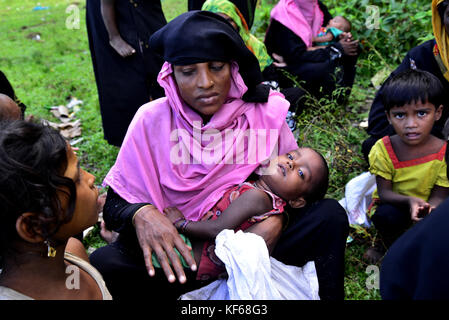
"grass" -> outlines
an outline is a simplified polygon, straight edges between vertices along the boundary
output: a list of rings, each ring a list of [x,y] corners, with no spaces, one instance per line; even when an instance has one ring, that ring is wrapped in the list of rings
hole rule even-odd
[[[97,93],[85,26],[85,1],[47,0],[39,5],[50,7],[45,10],[32,11],[40,3],[29,0],[0,0],[0,68],[7,76],[15,88],[17,96],[28,106],[27,113],[53,121],[47,107],[67,103],[69,97],[76,97],[84,102],[77,116],[82,122],[83,141],[78,144],[82,166],[97,176],[97,185],[101,182],[116,158],[118,149],[105,143],[103,136]],[[344,186],[349,180],[367,169],[360,152],[360,146],[367,133],[357,125],[367,116],[367,111],[374,91],[365,75],[358,73],[348,107],[338,107],[331,101],[320,101],[319,113],[313,110],[305,112],[298,120],[300,132],[298,140],[299,144],[315,148],[323,153],[330,164],[331,172],[331,183],[328,196],[340,200],[344,195]],[[371,230],[358,233],[353,228],[350,235],[355,239],[347,245],[345,287],[346,299],[381,299],[377,289],[368,290],[365,283],[369,276],[366,270],[368,266],[360,259],[376,232]],[[187,10],[187,1],[163,0],[162,3],[167,21]],[[70,14],[65,11],[73,3],[80,12],[80,29],[66,29],[66,21]],[[99,231],[97,225],[85,242],[88,247],[97,248],[105,244],[98,236]],[[368,60],[361,60],[358,65],[370,64]],[[40,36],[40,41],[32,39],[37,32]]]

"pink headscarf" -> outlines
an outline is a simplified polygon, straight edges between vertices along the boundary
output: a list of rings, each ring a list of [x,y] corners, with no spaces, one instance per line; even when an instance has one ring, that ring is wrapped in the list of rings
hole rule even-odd
[[[278,4],[272,9],[270,16],[288,28],[303,40],[307,47],[312,46],[312,38],[317,35],[322,25],[324,17],[317,0],[280,0]]]
[[[159,84],[165,89],[166,97],[147,103],[139,109],[129,127],[116,161],[102,184],[108,185],[123,198],[131,203],[149,202],[153,204],[161,211],[168,206],[176,206],[188,219],[197,220],[218,201],[229,187],[241,183],[265,160],[272,154],[281,154],[297,148],[297,144],[285,120],[289,105],[280,93],[271,91],[267,103],[249,103],[240,99],[248,89],[238,71],[238,65],[232,62],[231,71],[232,75],[231,86],[227,101],[212,117],[208,123],[202,126],[202,118],[180,99],[176,84],[172,76],[172,66],[166,62],[163,66],[158,78]],[[248,158],[237,158],[243,154]],[[264,136],[263,132],[268,132],[268,137]],[[263,152],[264,147],[268,145],[267,150]],[[241,147],[244,152],[238,152]]]

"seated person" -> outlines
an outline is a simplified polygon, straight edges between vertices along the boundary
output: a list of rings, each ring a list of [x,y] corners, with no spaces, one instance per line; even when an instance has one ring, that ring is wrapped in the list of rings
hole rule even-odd
[[[397,134],[390,136],[386,136],[376,142],[369,155],[370,172],[376,176],[377,189],[373,195],[373,203],[369,211],[373,223],[387,248],[414,222],[419,221],[441,203],[449,194],[449,181],[447,175],[446,151],[447,142],[431,134],[431,130],[435,122],[441,118],[443,103],[446,98],[444,89],[439,79],[427,71],[409,70],[395,76],[388,81],[383,90],[383,102],[388,120]],[[369,249],[365,254],[365,259],[372,263],[376,263],[385,252],[384,247],[380,244]]]
[[[391,74],[389,78],[403,71],[416,68],[430,72],[440,80],[446,92],[449,92],[449,54],[448,50],[449,46],[449,19],[446,18],[449,14],[449,0],[432,0],[432,22],[434,38],[412,49],[408,52],[399,66]],[[389,123],[385,114],[382,99],[383,86],[377,92],[369,112],[368,125],[367,132],[370,136],[362,143],[362,152],[367,162],[370,150],[376,141],[386,135],[390,135],[394,134],[394,130]],[[447,129],[443,130],[446,122],[449,116],[449,99],[446,99],[443,104],[443,112],[440,120],[435,123],[432,133],[440,138],[443,138],[448,135]]]
[[[98,218],[97,205],[98,191],[94,183],[95,177],[79,167],[79,160],[71,147],[57,131],[42,125],[19,120],[0,122],[0,203],[0,245],[1,249],[0,300],[29,300],[33,299],[52,300],[80,300],[112,299],[99,272],[90,263],[84,247],[74,236],[96,223]],[[79,275],[78,279],[72,278]]]
[[[214,253],[215,244],[214,240],[218,233],[225,229],[245,230],[252,225],[267,218],[272,215],[281,214],[292,214],[295,209],[303,208],[307,204],[311,204],[323,199],[327,191],[328,183],[328,169],[326,161],[321,154],[310,148],[298,148],[276,158],[266,170],[266,174],[259,176],[257,180],[242,183],[227,190],[220,201],[198,221],[187,220],[177,208],[170,207],[165,209],[166,215],[173,223],[179,232],[189,237],[192,243],[194,257],[198,266],[197,279],[202,280],[214,279],[226,273],[224,266]],[[270,253],[273,249],[273,245],[267,244]]]
[[[313,37],[317,36],[322,25],[326,25],[331,18],[325,6],[317,0],[309,1],[280,0],[278,4],[272,9],[270,24],[265,37],[265,43],[269,54],[276,53],[283,57],[287,65],[285,70],[304,83],[302,87],[318,98],[329,95],[336,89],[337,85],[345,88],[339,98],[338,102],[344,103],[349,95],[355,78],[355,69],[358,53],[358,41],[353,39],[349,33],[337,42],[325,47],[309,51],[308,48],[312,47]],[[291,80],[283,79],[280,83],[281,87],[292,87]]]
[[[330,20],[326,27],[320,28],[320,31],[316,37],[314,37],[312,41],[314,45],[319,46],[326,46],[332,43],[336,43],[348,33],[351,32],[351,24],[349,20],[342,16],[336,16]],[[310,50],[316,47],[312,47],[307,49]]]
[[[258,59],[264,82],[269,85],[273,89],[281,92],[291,104],[290,110],[287,117],[287,121],[292,131],[296,130],[296,122],[294,116],[300,113],[304,107],[302,101],[305,92],[299,88],[289,87],[290,88],[279,87],[279,78],[280,72],[277,67],[285,67],[285,63],[276,61],[283,58],[273,54],[274,60],[268,54],[264,43],[255,37],[250,31],[244,17],[235,4],[227,0],[206,0],[201,9],[205,11],[213,12],[225,18],[239,33],[245,44]]]

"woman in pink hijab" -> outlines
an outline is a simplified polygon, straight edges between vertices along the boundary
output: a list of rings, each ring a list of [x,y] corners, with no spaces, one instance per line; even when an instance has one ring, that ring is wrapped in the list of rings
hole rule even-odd
[[[155,299],[176,299],[179,295],[205,284],[194,280],[197,267],[188,248],[173,225],[163,212],[166,207],[176,207],[190,220],[199,220],[223,195],[229,187],[244,182],[253,172],[268,174],[264,169],[271,157],[298,147],[285,119],[289,104],[282,95],[261,84],[262,78],[257,58],[247,48],[240,36],[226,20],[211,12],[191,11],[176,18],[151,37],[150,44],[154,51],[162,55],[166,61],[157,79],[167,96],[145,104],[137,112],[129,128],[116,161],[103,183],[110,187],[103,211],[106,226],[120,233],[117,241],[94,252],[91,256],[91,262],[102,274],[114,299],[150,298]],[[300,266],[311,260],[322,261],[324,268],[316,267],[321,273],[342,279],[329,281],[329,288],[337,287],[343,292],[343,258],[348,226],[345,210],[334,200],[324,200],[314,209],[307,209],[301,221],[289,224],[291,235],[282,240],[282,220],[270,218],[256,225],[249,231],[261,235],[268,244],[275,244],[281,261]],[[162,268],[154,269],[151,253],[155,254]]]
[[[337,84],[347,88],[348,95],[353,84],[355,76],[355,68],[358,52],[358,41],[353,39],[349,32],[343,39],[324,48],[312,51],[307,49],[312,47],[312,39],[317,36],[321,27],[326,25],[332,17],[326,7],[318,0],[281,0],[271,11],[271,21],[265,37],[265,43],[269,54],[275,53],[282,56],[287,65],[286,70],[300,80],[306,81],[304,87],[314,95],[319,96],[332,93]],[[283,86],[292,86],[291,80],[285,79],[279,85]],[[343,73],[336,73],[337,66],[341,67]]]

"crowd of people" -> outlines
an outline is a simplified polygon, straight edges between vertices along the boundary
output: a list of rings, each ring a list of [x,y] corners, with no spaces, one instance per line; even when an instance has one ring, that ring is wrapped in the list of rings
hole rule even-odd
[[[359,42],[351,35],[351,22],[343,16],[334,17],[320,0],[281,0],[274,6],[264,42],[250,33],[257,1],[233,1],[223,0],[189,1],[189,11],[166,23],[160,1],[87,0],[86,16],[90,49],[98,93],[105,138],[109,143],[121,147],[116,160],[103,182],[108,192],[102,210],[105,223],[102,233],[115,232],[114,240],[88,255],[76,236],[98,221],[98,194],[94,176],[82,169],[76,152],[58,132],[44,125],[24,120],[25,106],[16,96],[9,81],[0,73],[0,246],[1,250],[0,299],[139,299],[174,300],[185,293],[205,286],[226,275],[226,270],[214,252],[215,238],[223,229],[243,230],[262,237],[271,256],[286,265],[300,268],[313,260],[322,300],[344,300],[345,249],[350,226],[345,209],[334,199],[325,198],[329,183],[329,169],[325,158],[315,150],[298,145],[288,121],[292,112],[299,115],[305,106],[302,101],[306,92],[321,98],[341,87],[338,103],[346,103],[355,79]],[[382,261],[380,288],[383,299],[449,299],[449,283],[441,275],[449,266],[446,225],[449,190],[448,148],[443,128],[448,117],[449,67],[449,0],[432,0],[432,24],[435,38],[411,50],[377,93],[369,115],[368,139],[363,143],[363,151],[377,185],[369,211],[370,217],[383,243],[368,249],[364,256],[371,263]],[[79,290],[73,291],[67,286],[67,270],[72,267],[79,269]],[[305,84],[298,88],[285,74],[284,69]]]

